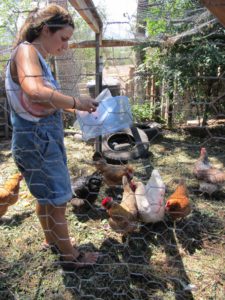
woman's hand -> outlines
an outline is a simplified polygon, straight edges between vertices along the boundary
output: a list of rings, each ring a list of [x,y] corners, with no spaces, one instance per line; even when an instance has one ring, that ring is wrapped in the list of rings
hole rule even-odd
[[[75,98],[76,102],[76,109],[79,110],[84,111],[88,111],[90,113],[94,112],[94,110],[95,112],[97,108],[99,104],[99,103],[93,99],[89,98],[82,97],[80,98]]]

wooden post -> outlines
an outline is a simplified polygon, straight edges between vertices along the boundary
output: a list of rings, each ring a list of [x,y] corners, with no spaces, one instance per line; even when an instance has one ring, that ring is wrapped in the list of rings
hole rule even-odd
[[[103,64],[102,57],[100,55],[100,34],[96,34],[96,76],[95,93],[95,97],[97,97],[102,90],[102,80]]]
[[[2,126],[4,131],[2,135],[0,130],[0,136],[4,136],[7,140],[9,137],[9,126],[10,128],[9,119],[9,113],[8,109],[7,100],[5,96],[0,96],[0,126],[1,128]]]
[[[130,95],[128,96],[131,96],[133,101],[134,104],[134,94],[135,90],[134,83],[134,73],[135,69],[134,67],[130,67],[129,72],[129,91]]]
[[[102,76],[103,66],[102,57],[100,57],[100,35],[98,32],[96,35],[96,70],[95,89],[95,97],[97,97],[102,90]],[[96,138],[95,149],[95,151],[98,152],[102,153],[102,137],[101,135]]]
[[[216,17],[223,26],[225,26],[225,0],[201,0],[201,3]]]

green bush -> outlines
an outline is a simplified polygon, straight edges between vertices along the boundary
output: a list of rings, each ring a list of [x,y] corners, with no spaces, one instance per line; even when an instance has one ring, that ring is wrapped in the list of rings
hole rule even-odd
[[[132,105],[132,111],[133,117],[135,122],[145,122],[151,120],[153,115],[153,110],[150,104],[149,103],[146,103],[142,104],[136,104]]]

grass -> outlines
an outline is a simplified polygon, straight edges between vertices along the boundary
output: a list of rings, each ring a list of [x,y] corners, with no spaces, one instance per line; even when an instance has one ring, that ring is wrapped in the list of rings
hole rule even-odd
[[[119,234],[112,231],[108,226],[106,213],[101,209],[101,199],[109,192],[104,185],[101,189],[98,199],[92,209],[88,211],[83,215],[74,213],[72,207],[68,204],[67,216],[72,236],[76,237],[77,243],[83,249],[98,250],[101,254],[98,264],[92,268],[80,270],[71,274],[65,274],[57,264],[57,256],[49,252],[41,252],[41,244],[44,237],[35,214],[35,201],[29,193],[23,181],[20,192],[20,199],[0,221],[0,299],[38,300],[45,299],[99,299],[109,300],[130,299],[169,299],[224,300],[224,283],[225,279],[224,262],[224,225],[225,221],[224,190],[215,194],[210,198],[198,193],[198,184],[192,174],[193,163],[198,158],[200,146],[207,146],[211,161],[218,166],[223,167],[225,163],[225,144],[223,139],[202,139],[168,131],[164,135],[162,139],[150,145],[151,156],[149,162],[152,167],[158,168],[167,188],[166,197],[173,191],[180,177],[186,177],[190,197],[193,207],[192,213],[185,219],[177,223],[175,228],[169,219],[157,224],[140,224],[138,231],[132,234],[124,241]],[[91,161],[93,151],[93,146],[74,140],[73,136],[68,135],[65,140],[71,177],[76,177],[86,173],[91,174],[94,170]],[[0,157],[2,181],[10,174],[16,171],[10,152],[10,143],[2,143]],[[144,178],[145,172],[142,161],[134,161],[136,179]]]

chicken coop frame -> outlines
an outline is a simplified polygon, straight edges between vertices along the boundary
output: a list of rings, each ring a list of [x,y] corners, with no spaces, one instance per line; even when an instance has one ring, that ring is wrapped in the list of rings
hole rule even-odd
[[[94,4],[92,0],[68,0],[74,8],[88,25],[95,34],[95,40],[91,40],[79,42],[70,42],[69,47],[70,49],[81,48],[95,48],[95,97],[102,91],[102,77],[103,65],[102,58],[100,54],[100,47],[119,47],[136,46],[144,43],[144,41],[139,41],[138,39],[132,40],[125,40],[111,39],[109,40],[103,39],[102,33],[103,25],[102,21]],[[206,0],[201,0],[202,4],[213,14],[218,18],[222,25],[225,25],[225,0],[219,1],[219,6],[217,3]],[[144,150],[138,130],[135,127],[131,129],[136,143],[138,146],[138,152],[145,152]],[[95,145],[95,150],[98,152],[102,152],[102,138],[103,137],[99,136]],[[148,170],[147,166],[144,167]]]
[[[102,59],[100,55],[100,47],[119,47],[132,46],[140,44],[137,40],[133,41],[134,40],[102,40],[102,32],[103,24],[101,19],[92,0],[68,0],[71,4],[77,11],[95,33],[95,41],[86,41],[79,43],[71,42],[69,46],[71,49],[76,48],[95,48],[96,77],[95,80],[95,97],[102,91],[102,69],[103,71]],[[143,151],[143,146],[140,142],[140,136],[138,130],[135,128],[131,128],[134,138],[138,145],[138,150]],[[102,152],[102,138],[100,135],[95,145],[97,152]]]

